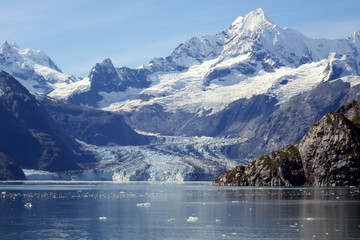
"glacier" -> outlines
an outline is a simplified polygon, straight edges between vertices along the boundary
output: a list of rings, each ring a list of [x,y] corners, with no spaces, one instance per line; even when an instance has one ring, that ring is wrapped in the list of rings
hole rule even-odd
[[[221,173],[232,168],[237,165],[247,163],[250,161],[228,158],[224,152],[225,148],[230,145],[239,143],[245,141],[240,139],[233,139],[202,137],[188,137],[160,136],[156,142],[150,145],[140,146],[123,146],[113,145],[104,147],[87,144],[78,140],[84,149],[95,154],[97,162],[79,164],[84,170],[61,172],[57,173],[28,169],[24,170],[27,180],[67,180],[82,181],[82,180],[127,182],[132,181],[164,181],[168,182],[199,181],[209,181],[213,180]]]

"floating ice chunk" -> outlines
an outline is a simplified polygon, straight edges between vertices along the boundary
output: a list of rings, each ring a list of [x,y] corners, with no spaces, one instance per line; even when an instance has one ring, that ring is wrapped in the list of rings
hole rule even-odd
[[[221,220],[220,219],[216,219],[215,222],[221,222]]]
[[[6,193],[5,191],[0,194],[4,195],[6,194]]]
[[[173,218],[171,218],[167,220],[170,222],[177,221]]]
[[[106,221],[107,219],[107,217],[99,217],[99,220],[102,221]]]
[[[32,208],[32,204],[30,203],[26,203],[24,206],[29,209]]]
[[[307,220],[305,221],[314,221],[316,219],[309,217],[305,219]]]
[[[146,203],[141,203],[135,205],[138,207],[150,207],[151,205],[152,204],[148,202]]]
[[[197,222],[198,221],[198,217],[194,217],[190,216],[187,220],[187,222]]]

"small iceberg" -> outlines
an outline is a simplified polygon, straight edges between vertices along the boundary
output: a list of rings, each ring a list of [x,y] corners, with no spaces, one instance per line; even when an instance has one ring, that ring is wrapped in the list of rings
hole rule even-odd
[[[30,203],[26,203],[24,206],[29,209],[32,208],[32,204]]]
[[[148,202],[146,203],[139,203],[135,205],[138,207],[150,207],[151,205],[152,204]]]
[[[177,221],[173,218],[168,219],[169,222],[172,222]]]
[[[187,222],[197,222],[198,221],[198,217],[194,217],[190,216],[187,220]]]
[[[107,217],[99,217],[99,220],[102,221],[106,221],[107,219]]]

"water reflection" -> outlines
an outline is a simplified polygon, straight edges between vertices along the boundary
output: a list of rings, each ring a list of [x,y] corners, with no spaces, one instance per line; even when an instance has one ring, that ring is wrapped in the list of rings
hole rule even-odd
[[[7,239],[208,239],[253,239],[258,238],[271,239],[360,239],[360,192],[358,188],[241,188],[214,187],[203,184],[164,185],[158,184],[129,184],[125,185],[113,184],[25,184],[21,185],[0,185],[0,192],[7,192],[0,195],[0,234]],[[23,206],[27,202],[31,202],[33,206],[30,210]],[[138,207],[137,203],[152,203],[147,207]],[[197,217],[197,221],[187,222],[189,216]],[[98,219],[106,216],[106,220]]]

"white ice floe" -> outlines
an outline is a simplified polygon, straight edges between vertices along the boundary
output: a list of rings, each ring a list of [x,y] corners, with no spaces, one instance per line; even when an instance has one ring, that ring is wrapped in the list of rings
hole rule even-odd
[[[32,208],[32,204],[30,203],[26,203],[24,206],[29,209]]]
[[[151,205],[152,204],[148,202],[146,203],[139,203],[135,205],[138,207],[150,207]]]
[[[194,217],[190,216],[187,220],[187,222],[197,222],[198,221],[198,217]]]

